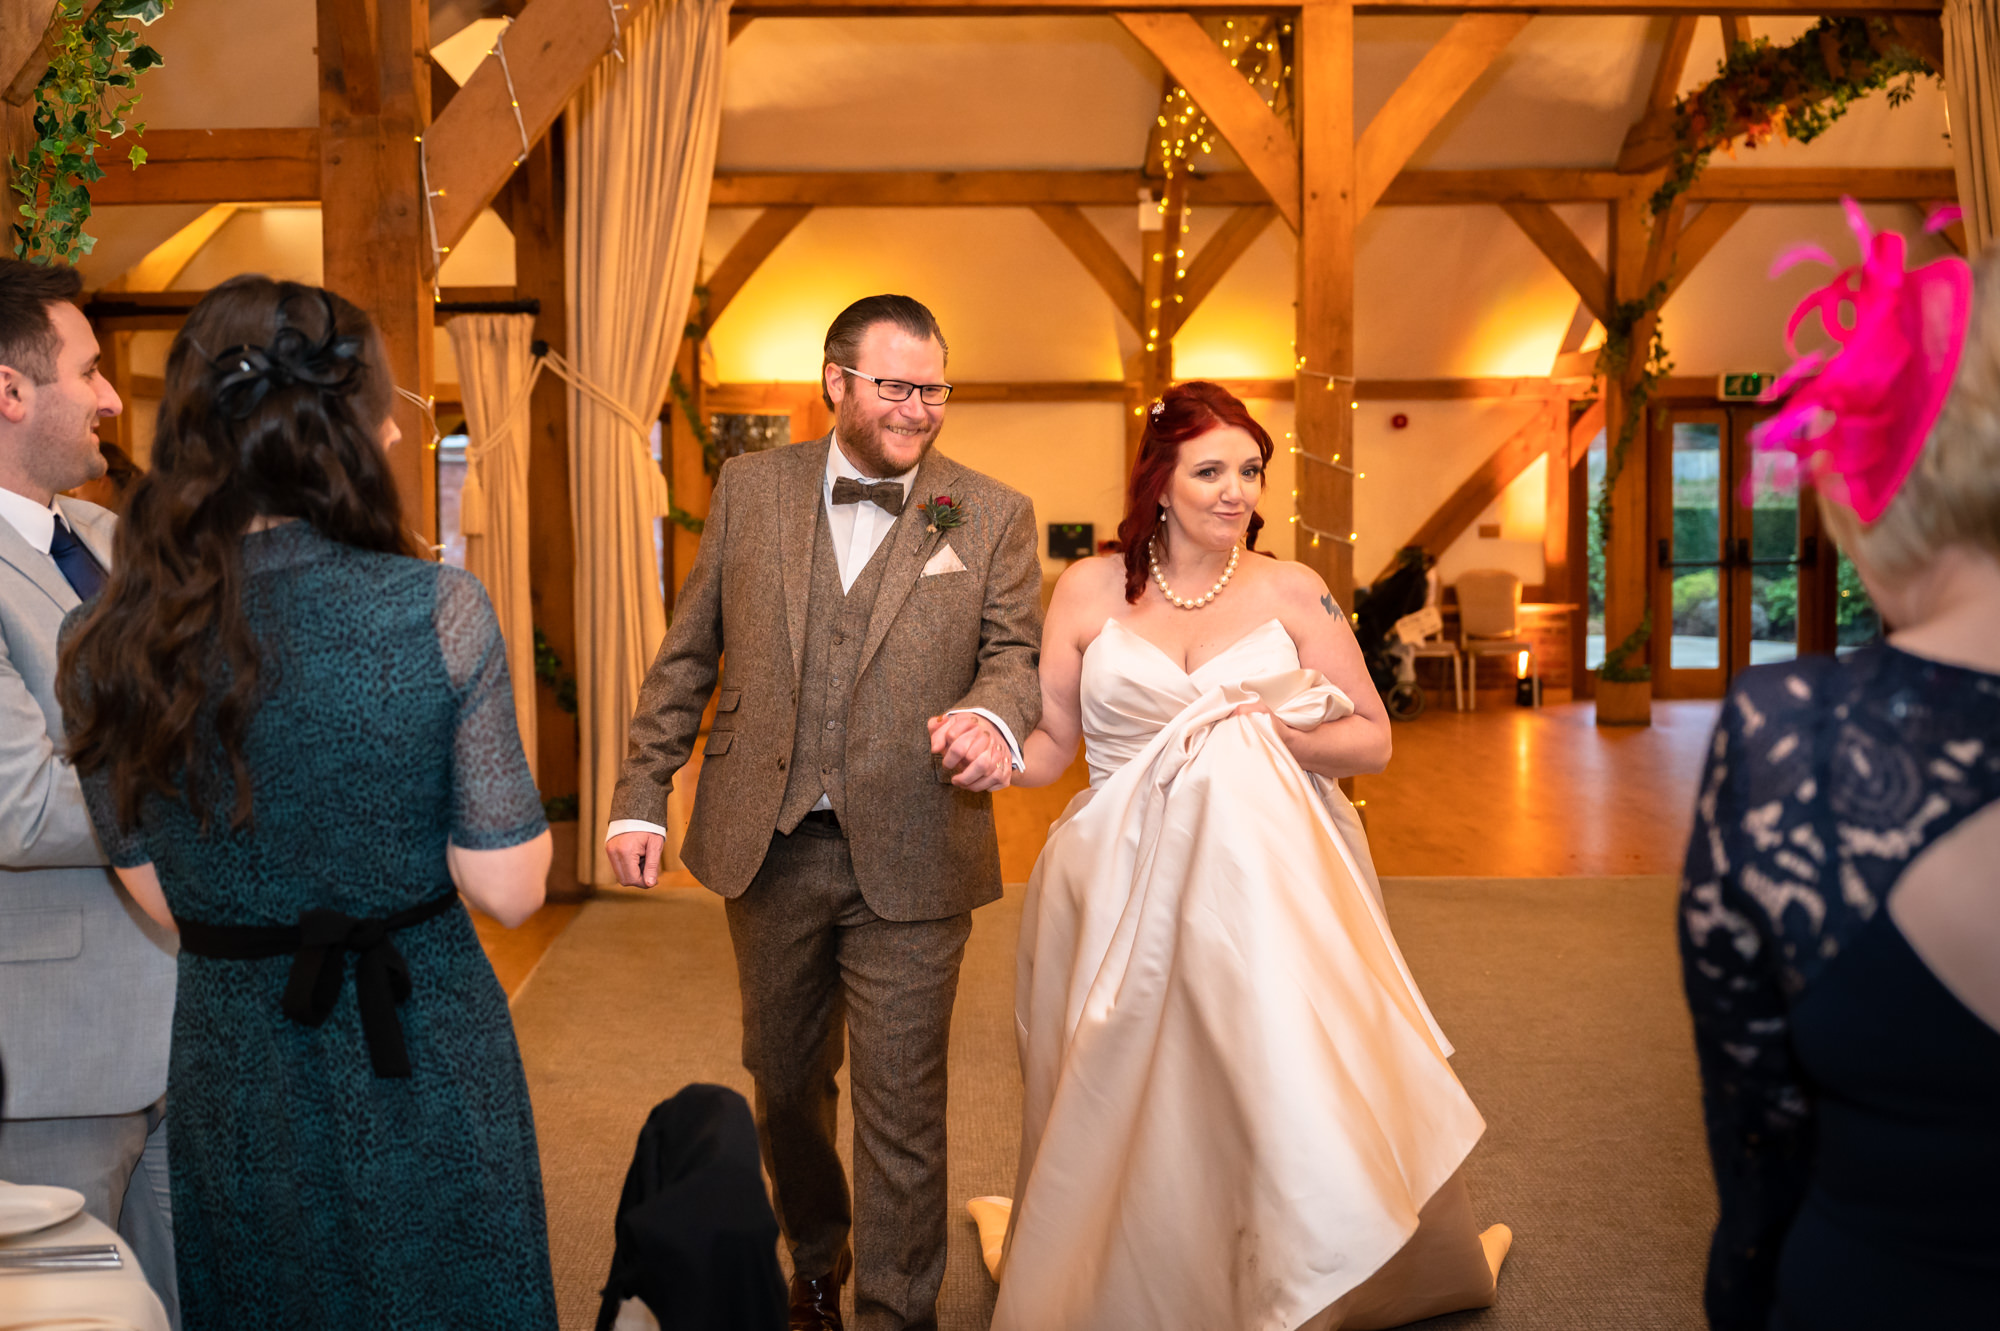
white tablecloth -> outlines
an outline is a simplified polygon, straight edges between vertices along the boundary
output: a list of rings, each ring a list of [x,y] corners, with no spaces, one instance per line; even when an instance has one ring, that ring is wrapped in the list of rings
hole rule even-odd
[[[55,1226],[0,1241],[0,1251],[41,1247],[116,1244],[123,1258],[123,1266],[117,1270],[0,1275],[0,1331],[169,1331],[164,1308],[148,1283],[129,1246],[113,1230],[85,1212]]]

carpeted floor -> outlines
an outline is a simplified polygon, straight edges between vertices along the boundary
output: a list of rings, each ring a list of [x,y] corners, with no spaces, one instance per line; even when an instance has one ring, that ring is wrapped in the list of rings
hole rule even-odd
[[[1490,1125],[1467,1173],[1483,1221],[1505,1220],[1517,1234],[1495,1309],[1437,1319],[1424,1326],[1492,1331],[1648,1331],[1702,1327],[1698,1288],[1714,1202],[1702,1139],[1689,1027],[1680,996],[1671,922],[1672,882],[1658,878],[1476,879],[1391,879],[1385,887],[1392,919],[1419,983],[1458,1050],[1453,1063]],[[558,1298],[564,1329],[591,1327],[611,1248],[611,1217],[638,1129],[652,1105],[697,1079],[750,1090],[738,1060],[740,1010],[720,900],[698,888],[592,900],[552,947],[514,1005],[540,1132]],[[942,1331],[982,1331],[994,1299],[963,1204],[967,1196],[1011,1192],[1020,1116],[1010,1008],[1019,890],[976,914],[954,1021],[950,1096],[952,1251],[939,1313]]]

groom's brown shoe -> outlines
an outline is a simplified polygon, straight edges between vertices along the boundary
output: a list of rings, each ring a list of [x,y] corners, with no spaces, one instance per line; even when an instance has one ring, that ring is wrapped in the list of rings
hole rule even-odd
[[[851,1254],[843,1252],[836,1264],[834,1271],[817,1277],[792,1276],[789,1288],[789,1331],[845,1331],[840,1308],[840,1292],[851,1269]]]

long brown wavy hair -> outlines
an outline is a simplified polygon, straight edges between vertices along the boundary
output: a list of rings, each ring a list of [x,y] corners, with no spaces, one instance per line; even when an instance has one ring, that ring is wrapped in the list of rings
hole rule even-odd
[[[1148,545],[1162,524],[1160,502],[1170,483],[1182,443],[1224,426],[1242,429],[1258,446],[1265,465],[1270,461],[1275,447],[1267,431],[1250,415],[1242,402],[1222,386],[1206,381],[1191,381],[1169,387],[1150,409],[1128,487],[1128,503],[1116,534],[1126,567],[1126,599],[1130,604],[1139,601],[1148,575]],[[1244,544],[1252,551],[1264,521],[1262,515],[1252,511]]]
[[[80,773],[109,769],[119,819],[133,826],[145,795],[185,799],[206,831],[232,785],[231,827],[242,828],[252,816],[252,786],[243,748],[270,661],[243,614],[243,537],[255,518],[300,519],[333,541],[380,552],[414,555],[380,439],[394,395],[379,334],[366,313],[339,296],[313,286],[250,275],[220,284],[194,308],[169,353],[150,470],[133,486],[116,533],[109,581],[62,648],[56,691],[65,713],[71,761]]]

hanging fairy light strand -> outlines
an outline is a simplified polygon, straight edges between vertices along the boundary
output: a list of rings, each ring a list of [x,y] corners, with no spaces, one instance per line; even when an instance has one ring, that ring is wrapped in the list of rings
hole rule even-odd
[[[612,39],[611,50],[621,64],[625,63],[625,57],[622,48],[622,25],[619,14],[628,6],[612,0],[606,0],[612,24]]]
[[[511,30],[514,21],[510,16],[501,31],[497,35],[490,54],[497,57],[506,86],[512,112],[520,138],[521,150],[513,163],[517,167],[522,164],[532,147],[525,125],[505,49],[504,40],[507,31]]]

